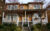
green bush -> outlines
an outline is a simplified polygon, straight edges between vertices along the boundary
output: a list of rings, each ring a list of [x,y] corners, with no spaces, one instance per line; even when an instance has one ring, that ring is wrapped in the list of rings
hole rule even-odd
[[[49,29],[50,29],[50,23],[47,23],[46,27]]]
[[[25,24],[22,26],[27,27],[28,27],[28,24]]]
[[[41,23],[37,23],[39,24],[36,24],[36,27],[39,29],[41,29]]]
[[[34,26],[31,26],[31,31],[35,30],[34,29]]]
[[[0,24],[0,29],[4,29],[4,25],[2,24]]]
[[[7,24],[9,23],[5,23],[0,25],[0,29],[3,29],[5,31],[15,31],[17,27],[16,24],[11,24],[13,23]]]
[[[22,31],[22,28],[18,26],[16,26],[16,24],[9,23],[5,23],[0,25],[0,29],[3,31]]]

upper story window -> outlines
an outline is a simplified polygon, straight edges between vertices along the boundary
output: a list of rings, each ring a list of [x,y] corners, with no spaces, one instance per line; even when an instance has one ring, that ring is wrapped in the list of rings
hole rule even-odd
[[[20,6],[20,9],[24,9],[24,7],[22,6]]]
[[[7,8],[8,10],[12,10],[13,8],[13,6],[12,5],[8,5]]]
[[[34,5],[34,9],[40,9],[40,5]]]
[[[29,4],[29,7],[32,7],[32,4]]]
[[[18,5],[8,5],[7,8],[9,10],[17,10],[18,9]]]
[[[18,9],[18,5],[15,5],[14,8],[14,10]]]

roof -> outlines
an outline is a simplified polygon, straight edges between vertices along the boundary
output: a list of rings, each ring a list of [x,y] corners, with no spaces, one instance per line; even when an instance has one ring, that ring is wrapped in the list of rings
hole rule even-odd
[[[6,3],[6,5],[14,5],[19,4],[21,3]]]
[[[50,8],[50,5],[49,5],[45,8]]]
[[[41,2],[30,2],[27,4],[44,4]]]
[[[20,4],[20,6],[25,5],[29,5],[27,4]]]

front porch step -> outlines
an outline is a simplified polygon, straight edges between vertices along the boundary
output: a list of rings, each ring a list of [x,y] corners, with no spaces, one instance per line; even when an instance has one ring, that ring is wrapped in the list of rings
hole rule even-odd
[[[23,27],[23,31],[30,31],[29,27]]]

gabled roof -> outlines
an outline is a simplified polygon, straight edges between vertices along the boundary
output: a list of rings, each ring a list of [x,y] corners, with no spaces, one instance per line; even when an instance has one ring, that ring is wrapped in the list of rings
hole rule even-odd
[[[6,5],[14,5],[19,4],[21,3],[6,3]]]
[[[47,8],[50,8],[50,5],[48,5]]]
[[[48,10],[50,10],[50,5],[49,5],[45,8]]]
[[[25,5],[29,5],[27,4],[20,4],[20,6]]]
[[[44,4],[41,2],[30,2],[27,4]]]

